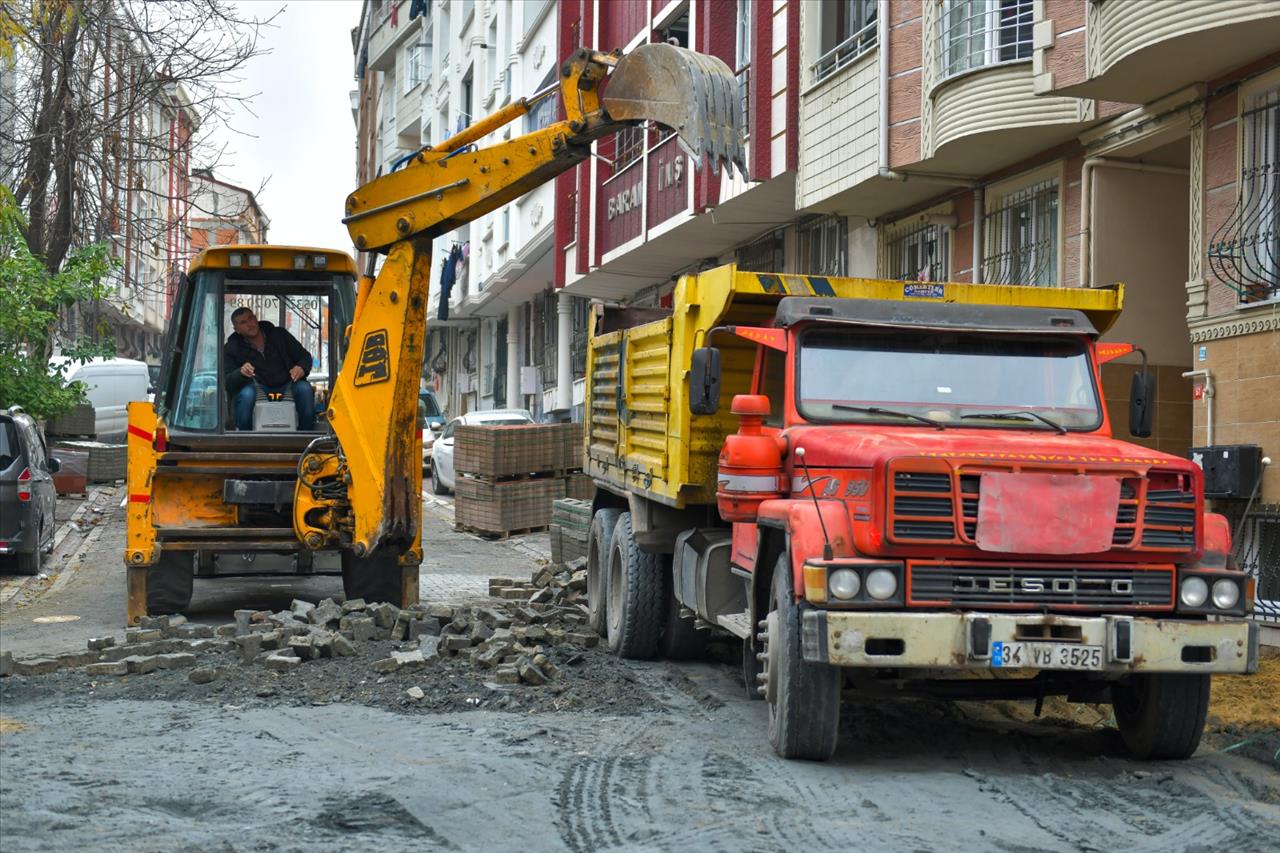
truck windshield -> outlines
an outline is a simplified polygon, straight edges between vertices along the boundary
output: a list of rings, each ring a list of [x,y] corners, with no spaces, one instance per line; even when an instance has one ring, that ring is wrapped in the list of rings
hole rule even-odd
[[[1036,338],[1027,336],[906,332],[811,330],[802,336],[798,362],[798,407],[802,415],[812,421],[910,423],[901,413],[930,419],[946,425],[993,428],[1090,431],[1101,425],[1101,415],[1092,371],[1084,345],[1077,340]],[[897,410],[897,417],[865,411],[866,407]]]

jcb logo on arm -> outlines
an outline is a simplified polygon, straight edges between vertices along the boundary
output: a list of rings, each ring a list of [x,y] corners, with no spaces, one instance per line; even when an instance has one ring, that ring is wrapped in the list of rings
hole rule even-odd
[[[359,386],[379,383],[388,380],[390,375],[389,365],[388,339],[386,330],[378,330],[366,334],[361,350],[354,385]]]

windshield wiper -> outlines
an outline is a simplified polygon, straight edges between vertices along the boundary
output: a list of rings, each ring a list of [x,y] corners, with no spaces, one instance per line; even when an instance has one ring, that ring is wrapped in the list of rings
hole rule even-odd
[[[838,410],[851,411],[871,414],[895,416],[914,420],[928,424],[940,430],[945,430],[946,426],[940,421],[908,412],[872,406],[854,406],[837,403],[832,403],[832,408]]]
[[[1036,419],[1046,424],[1061,434],[1067,434],[1068,430],[1062,425],[1036,412],[1027,410],[1005,412],[987,413],[974,413],[962,415],[960,420],[969,419],[1016,420],[1025,421],[1028,417]]]

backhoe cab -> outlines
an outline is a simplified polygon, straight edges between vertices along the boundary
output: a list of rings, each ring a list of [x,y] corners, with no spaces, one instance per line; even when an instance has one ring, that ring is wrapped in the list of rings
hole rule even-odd
[[[378,272],[356,277],[353,262],[341,252],[266,246],[219,247],[199,254],[180,290],[164,355],[163,389],[155,404],[131,404],[129,429],[128,620],[187,609],[194,575],[242,569],[264,553],[282,556],[290,571],[311,572],[325,560],[340,564],[346,596],[406,605],[418,601],[422,460],[418,406],[433,239],[517,198],[588,158],[593,140],[648,119],[673,129],[699,168],[704,154],[714,165],[744,169],[742,118],[737,80],[722,61],[671,45],[641,45],[628,55],[578,50],[563,64],[558,83],[483,118],[439,146],[425,148],[408,158],[404,167],[361,187],[347,198],[345,220],[355,246],[385,258]],[[242,304],[256,305],[257,318],[288,323],[298,305],[307,306],[294,329],[315,332],[316,431],[288,430],[288,400],[257,400],[285,420],[257,418],[259,429],[236,430],[229,385],[240,381],[223,369],[222,348],[231,328],[231,312]],[[547,127],[480,149],[475,143],[559,92],[566,118]]]

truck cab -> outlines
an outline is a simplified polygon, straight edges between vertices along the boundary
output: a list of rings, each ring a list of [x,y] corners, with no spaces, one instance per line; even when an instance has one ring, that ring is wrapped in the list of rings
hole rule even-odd
[[[1121,733],[1134,754],[1149,758],[1186,757],[1199,743],[1211,674],[1255,670],[1258,637],[1245,617],[1253,596],[1250,578],[1233,568],[1227,520],[1205,509],[1202,471],[1193,462],[1117,439],[1102,392],[1100,364],[1136,352],[1132,345],[1098,342],[1122,307],[1123,290],[1083,291],[750,274],[724,268],[681,282],[671,315],[593,337],[589,408],[597,415],[587,432],[587,464],[599,487],[596,512],[620,514],[599,572],[611,645],[626,652],[628,638],[642,636],[641,553],[649,554],[649,573],[670,578],[665,621],[632,647],[648,654],[693,643],[699,627],[742,637],[746,686],[770,702],[770,740],[783,757],[825,759],[835,750],[841,691],[919,690],[966,698],[1068,698],[1113,704]],[[670,384],[660,426],[673,440],[659,448],[648,392],[658,355],[651,341],[668,340]],[[1150,378],[1137,367],[1127,432],[1150,435]]]

